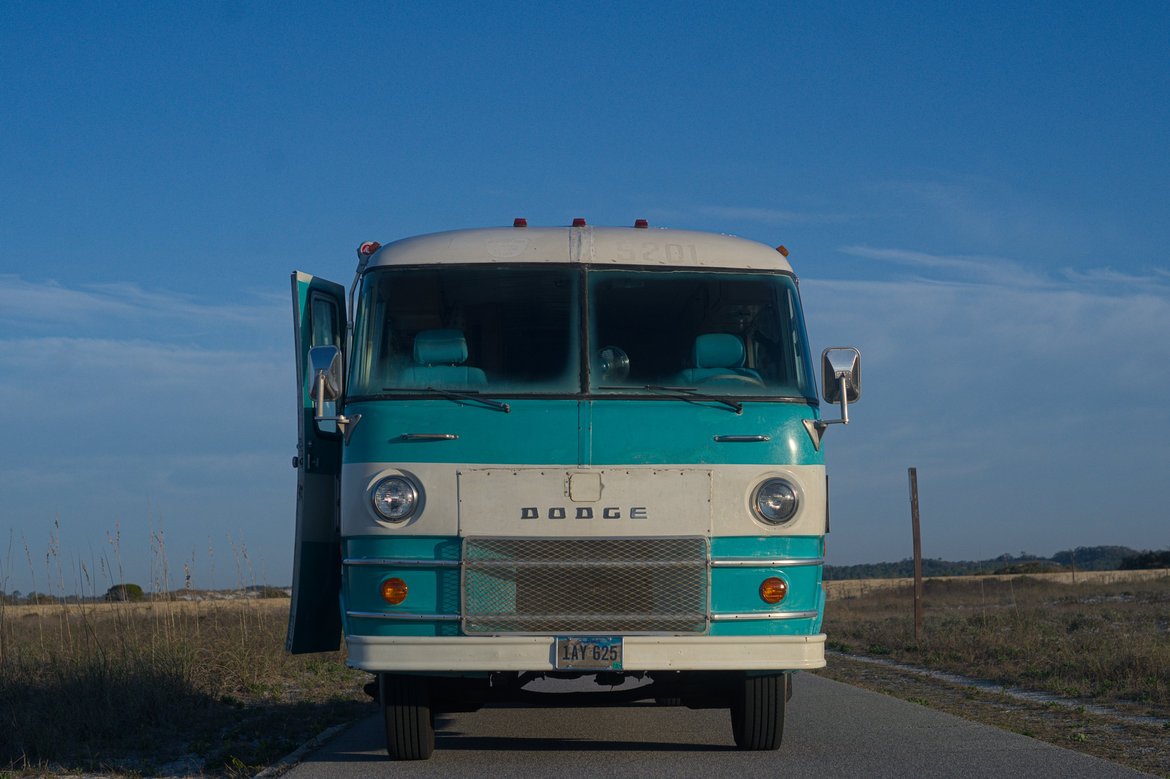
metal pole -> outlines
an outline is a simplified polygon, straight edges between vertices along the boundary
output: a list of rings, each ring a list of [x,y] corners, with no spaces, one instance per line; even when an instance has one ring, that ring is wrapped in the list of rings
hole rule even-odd
[[[923,586],[919,506],[916,468],[912,467],[908,469],[910,492],[913,541],[914,567],[914,638],[916,642],[920,640],[923,629]]]

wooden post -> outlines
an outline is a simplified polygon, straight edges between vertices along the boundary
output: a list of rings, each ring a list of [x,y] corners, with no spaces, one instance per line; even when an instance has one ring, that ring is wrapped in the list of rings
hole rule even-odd
[[[908,469],[910,491],[914,564],[914,637],[916,642],[920,640],[923,629],[923,586],[919,506],[916,468],[912,467]]]

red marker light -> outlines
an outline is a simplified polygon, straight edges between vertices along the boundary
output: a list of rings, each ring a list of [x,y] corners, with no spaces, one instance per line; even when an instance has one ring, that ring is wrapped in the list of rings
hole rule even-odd
[[[776,604],[784,600],[788,592],[788,583],[779,577],[769,577],[762,582],[759,589],[759,593],[762,600],[769,604]]]
[[[785,246],[781,245],[776,247],[776,251],[780,253],[783,256],[787,258],[789,256],[789,252]]]
[[[527,219],[522,217],[518,217],[514,219],[513,226],[515,228],[525,228],[528,226]]]
[[[384,600],[391,605],[398,605],[402,603],[408,595],[408,585],[400,578],[394,577],[386,580],[381,583],[380,588],[381,594]]]
[[[359,253],[365,255],[371,255],[381,248],[381,243],[374,241],[370,242],[366,242],[362,243],[359,249]]]
[[[586,226],[586,218],[574,218],[572,222],[572,227],[582,227]]]
[[[644,219],[636,219],[634,225],[635,228],[643,229],[648,228],[648,220]]]

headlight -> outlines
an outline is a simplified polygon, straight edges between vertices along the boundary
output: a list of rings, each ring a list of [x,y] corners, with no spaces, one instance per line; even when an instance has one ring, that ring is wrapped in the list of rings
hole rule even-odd
[[[401,522],[413,515],[418,505],[419,499],[419,493],[412,481],[402,476],[389,476],[377,482],[372,493],[372,502],[376,513],[382,518],[391,522]]]
[[[795,516],[798,506],[798,494],[794,486],[786,480],[779,478],[772,478],[763,482],[756,488],[752,501],[752,506],[757,516],[765,522],[776,525],[785,523]]]

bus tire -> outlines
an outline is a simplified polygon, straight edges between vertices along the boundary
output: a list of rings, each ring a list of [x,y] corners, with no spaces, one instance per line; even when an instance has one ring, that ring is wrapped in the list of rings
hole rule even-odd
[[[773,674],[764,676],[746,676],[739,680],[736,688],[732,691],[730,712],[734,741],[741,750],[750,751],[775,750],[781,745],[788,687],[786,674]]]
[[[379,701],[383,710],[387,752],[391,760],[428,760],[433,753],[435,740],[434,721],[427,681],[424,677],[383,673],[379,675],[380,689]]]

